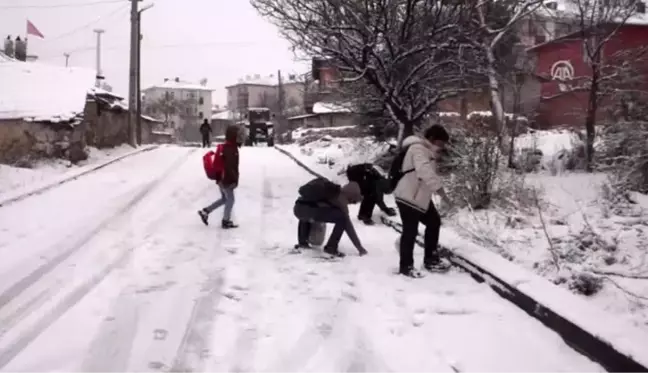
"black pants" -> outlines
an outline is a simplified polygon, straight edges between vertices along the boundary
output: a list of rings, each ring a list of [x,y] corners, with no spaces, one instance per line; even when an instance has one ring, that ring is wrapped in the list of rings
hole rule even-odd
[[[313,206],[300,203],[296,203],[294,207],[294,214],[299,219],[298,228],[298,243],[307,245],[311,227],[311,221],[326,223],[334,223],[334,228],[324,248],[337,250],[341,238],[346,226],[346,218],[343,212],[339,208],[324,206]]]
[[[358,218],[363,219],[369,219],[372,217],[373,211],[375,207],[377,202],[377,197],[370,195],[366,195],[368,196],[363,196],[363,199],[360,205],[358,214]]]
[[[210,137],[208,134],[202,134],[202,146],[203,148],[207,148],[210,147],[211,144]]]
[[[406,270],[414,265],[413,257],[413,253],[418,233],[418,226],[419,222],[423,223],[426,227],[424,237],[424,264],[431,264],[439,260],[438,245],[441,222],[440,215],[431,201],[426,212],[424,213],[404,203],[398,202],[397,203],[402,223],[402,232],[400,242],[400,271]]]

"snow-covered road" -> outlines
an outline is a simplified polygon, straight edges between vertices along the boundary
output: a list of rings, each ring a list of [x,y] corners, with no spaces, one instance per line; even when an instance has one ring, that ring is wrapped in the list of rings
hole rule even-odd
[[[19,371],[429,371],[601,371],[600,367],[569,348],[557,335],[494,293],[490,288],[457,271],[413,281],[393,274],[398,258],[393,246],[397,234],[382,226],[357,228],[371,255],[359,258],[345,237],[341,249],[351,254],[341,262],[320,261],[313,253],[288,254],[295,240],[296,223],[291,212],[298,186],[311,177],[285,156],[269,148],[242,148],[241,153],[241,178],[234,215],[241,228],[224,232],[216,225],[204,227],[195,211],[218,196],[217,188],[203,176],[200,150],[168,146],[133,157],[45,193],[0,209],[0,370]],[[220,220],[218,210],[212,220]]]

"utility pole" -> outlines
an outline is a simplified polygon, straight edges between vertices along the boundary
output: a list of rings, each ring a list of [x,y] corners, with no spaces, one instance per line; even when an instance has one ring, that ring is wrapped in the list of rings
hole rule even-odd
[[[286,121],[284,120],[285,100],[285,94],[282,79],[281,70],[278,70],[277,74],[278,82],[277,86],[278,92],[277,91],[278,105],[278,113],[277,124],[281,129],[283,131],[288,130],[288,141],[292,141],[291,135],[291,131],[292,132],[290,128],[284,128]]]
[[[137,87],[136,116],[136,140],[138,145],[142,145],[142,135],[141,112],[142,108],[141,95],[141,47],[143,36],[141,32],[141,17],[143,12],[151,8],[155,4],[149,4],[138,11],[137,16],[137,33],[138,37],[137,44],[137,52],[136,57],[137,61],[136,74],[137,78],[136,83]]]
[[[68,53],[64,53],[65,60],[66,62],[65,61],[65,66],[67,67],[69,66],[69,62],[70,54]]]
[[[101,70],[101,35],[106,31],[101,29],[100,29],[96,29],[93,31],[97,34],[96,51],[96,81],[95,85],[98,89],[101,85],[101,82],[104,78]]]
[[[129,142],[131,146],[136,147],[136,137],[135,133],[136,125],[137,88],[137,49],[139,41],[138,24],[138,0],[131,0],[131,14],[130,55],[129,78],[129,100],[128,104],[129,110],[128,120]]]

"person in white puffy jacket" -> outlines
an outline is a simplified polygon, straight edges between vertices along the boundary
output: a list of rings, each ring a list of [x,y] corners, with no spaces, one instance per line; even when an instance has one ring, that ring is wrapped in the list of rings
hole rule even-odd
[[[444,202],[449,204],[448,198],[443,188],[443,180],[437,172],[437,158],[449,140],[449,133],[441,125],[434,125],[426,130],[423,137],[415,136],[408,136],[403,143],[406,152],[401,165],[402,177],[398,182],[394,191],[394,195],[403,226],[399,247],[400,256],[399,273],[411,277],[420,277],[421,273],[414,268],[413,254],[419,221],[426,226],[424,237],[424,268],[429,271],[446,271],[450,266],[442,261],[438,252],[438,245],[441,222],[440,216],[432,200],[432,196],[436,193],[440,195]]]

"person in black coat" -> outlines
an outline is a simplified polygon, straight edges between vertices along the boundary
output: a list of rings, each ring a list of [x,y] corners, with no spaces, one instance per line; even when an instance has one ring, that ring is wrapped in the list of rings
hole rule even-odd
[[[358,219],[368,225],[374,224],[372,217],[373,211],[376,204],[387,216],[396,216],[395,208],[391,208],[385,205],[383,197],[387,189],[387,181],[374,167],[371,163],[363,163],[347,167],[346,174],[349,181],[355,182],[359,184],[363,198],[359,210]]]
[[[211,143],[211,139],[210,138],[212,133],[212,129],[209,123],[208,119],[205,119],[199,129],[201,133],[202,137],[202,144],[203,148],[207,148],[210,147]]]

